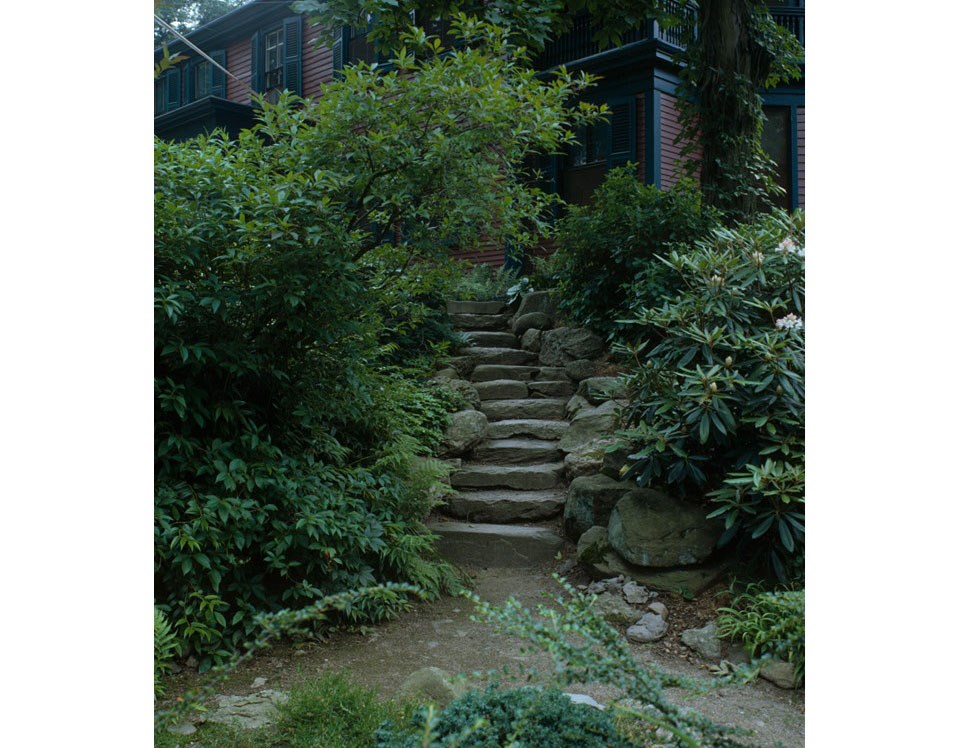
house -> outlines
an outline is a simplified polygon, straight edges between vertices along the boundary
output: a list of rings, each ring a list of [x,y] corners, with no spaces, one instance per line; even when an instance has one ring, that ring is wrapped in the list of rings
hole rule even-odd
[[[254,0],[190,33],[187,38],[231,73],[227,75],[181,42],[170,45],[170,52],[187,58],[155,80],[155,135],[167,139],[185,139],[220,126],[233,135],[256,121],[252,93],[264,93],[269,101],[285,88],[305,98],[317,97],[343,66],[361,60],[373,62],[375,53],[366,38],[366,29],[342,27],[332,48],[313,44],[318,29],[283,3],[266,0]],[[678,28],[662,28],[654,21],[624,36],[621,46],[602,51],[592,39],[589,16],[578,15],[571,30],[549,44],[535,62],[544,75],[559,65],[603,76],[586,98],[609,105],[610,121],[580,132],[579,143],[564,156],[544,159],[542,165],[548,187],[573,204],[585,202],[609,168],[633,161],[645,182],[666,189],[675,184],[680,174],[679,120],[677,102],[678,66],[674,59],[682,44]],[[804,80],[763,93],[767,121],[763,136],[764,146],[778,164],[777,180],[784,189],[783,208],[804,207]],[[804,0],[778,0],[770,5],[774,19],[804,42]],[[496,265],[504,264],[503,249],[490,248],[462,255],[466,259]]]

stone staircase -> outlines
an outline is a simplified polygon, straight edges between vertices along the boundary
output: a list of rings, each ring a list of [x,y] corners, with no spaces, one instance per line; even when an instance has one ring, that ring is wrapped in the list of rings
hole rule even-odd
[[[564,543],[550,520],[562,513],[567,492],[564,482],[564,455],[557,443],[569,425],[564,416],[565,406],[576,388],[562,367],[539,366],[538,354],[521,349],[520,339],[507,328],[511,315],[504,302],[448,301],[448,311],[455,327],[469,337],[471,345],[461,349],[450,363],[475,386],[480,398],[480,409],[489,421],[487,436],[449,478],[454,492],[443,513],[460,521],[435,522],[433,529],[441,534],[440,552],[455,561],[490,565],[520,565],[551,560]],[[541,523],[532,528],[519,523]]]

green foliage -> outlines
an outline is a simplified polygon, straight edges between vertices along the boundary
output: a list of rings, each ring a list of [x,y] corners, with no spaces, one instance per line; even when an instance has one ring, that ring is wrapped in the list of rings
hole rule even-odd
[[[636,168],[630,165],[611,170],[587,206],[572,206],[559,224],[556,240],[557,248],[549,267],[556,280],[560,310],[578,323],[604,333],[630,334],[618,321],[633,307],[657,305],[675,289],[676,282],[662,271],[653,255],[666,252],[673,243],[691,243],[703,237],[718,224],[717,212],[701,207],[699,192],[687,182],[665,191],[643,184],[636,176]]]
[[[378,748],[417,748],[425,744],[424,734],[429,735],[430,745],[464,748],[506,748],[510,746],[526,746],[540,748],[628,748],[631,744],[618,734],[612,717],[607,713],[585,705],[574,704],[560,690],[525,687],[501,691],[492,686],[483,691],[473,690],[452,701],[434,721],[429,710],[420,708],[405,731],[389,725],[378,731]]]
[[[774,657],[793,663],[796,681],[802,683],[805,672],[805,591],[801,589],[766,592],[756,585],[750,585],[746,590],[735,598],[729,607],[720,608],[717,623],[719,633],[724,638],[742,640],[752,658],[763,660]]]
[[[488,265],[478,264],[469,267],[463,274],[454,289],[454,297],[458,299],[487,301],[492,300],[505,300],[522,288],[526,291],[530,290],[527,284],[521,284],[525,279],[516,271],[504,267],[494,268]]]
[[[162,677],[170,671],[170,664],[175,655],[179,654],[180,648],[169,622],[164,612],[155,606],[154,611],[154,693],[155,697],[164,695],[164,688],[161,682]]]
[[[721,545],[737,540],[743,559],[760,561],[781,580],[801,576],[803,559],[804,339],[802,320],[804,300],[803,213],[790,216],[780,212],[734,229],[720,229],[688,251],[675,250],[662,260],[676,274],[684,290],[663,307],[642,309],[629,321],[657,334],[652,349],[642,357],[646,343],[625,350],[635,357],[636,367],[628,377],[630,399],[623,435],[635,445],[625,477],[635,477],[639,485],[665,484],[681,494],[708,495],[717,506],[710,516],[722,518],[726,526]]]
[[[155,143],[155,588],[186,651],[197,652],[205,669],[256,631],[256,613],[303,605],[333,593],[388,581],[414,583],[432,594],[456,585],[451,568],[437,557],[422,519],[436,500],[441,463],[424,459],[440,440],[448,402],[444,395],[411,382],[451,336],[438,305],[453,276],[441,261],[450,246],[477,242],[483,228],[493,240],[529,243],[551,200],[512,176],[530,153],[556,151],[589,112],[566,113],[565,101],[588,83],[565,75],[543,84],[523,65],[504,34],[486,25],[462,20],[460,32],[485,39],[484,49],[458,49],[445,56],[414,57],[413,49],[438,49],[429,38],[413,35],[390,72],[354,67],[312,103],[285,94],[277,106],[264,104],[259,125],[230,142],[220,133],[179,144]],[[353,621],[375,621],[396,611],[377,598],[367,598],[346,614]]]
[[[665,736],[658,745],[688,748],[731,748],[744,745],[734,740],[736,729],[718,725],[691,710],[673,705],[667,699],[665,688],[677,686],[701,691],[710,686],[708,682],[665,674],[654,666],[638,661],[621,633],[604,620],[593,608],[595,597],[582,595],[566,582],[554,575],[566,594],[550,595],[552,605],[539,605],[535,614],[511,597],[501,608],[471,597],[477,607],[479,619],[492,623],[503,633],[527,640],[538,650],[549,654],[553,659],[560,686],[575,683],[601,683],[616,687],[622,692],[624,700],[639,702],[640,708],[620,705],[616,708],[626,716],[660,730]]]

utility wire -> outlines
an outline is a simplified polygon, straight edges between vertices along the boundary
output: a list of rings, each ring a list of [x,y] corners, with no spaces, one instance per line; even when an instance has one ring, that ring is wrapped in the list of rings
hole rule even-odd
[[[204,58],[207,61],[217,68],[237,81],[248,86],[252,92],[254,90],[249,85],[222,66],[214,60],[205,52],[195,45],[182,34],[164,20],[155,14],[154,16],[155,21],[166,30],[173,34],[181,41]]]

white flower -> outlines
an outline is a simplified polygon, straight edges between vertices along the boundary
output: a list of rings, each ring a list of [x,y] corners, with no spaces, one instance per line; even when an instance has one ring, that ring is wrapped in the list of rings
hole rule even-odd
[[[776,320],[775,324],[776,328],[788,330],[791,329],[803,329],[803,321],[794,314],[790,313],[784,317]]]
[[[805,249],[799,246],[789,237],[787,237],[773,250],[782,253],[795,254],[801,257],[805,256]]]

